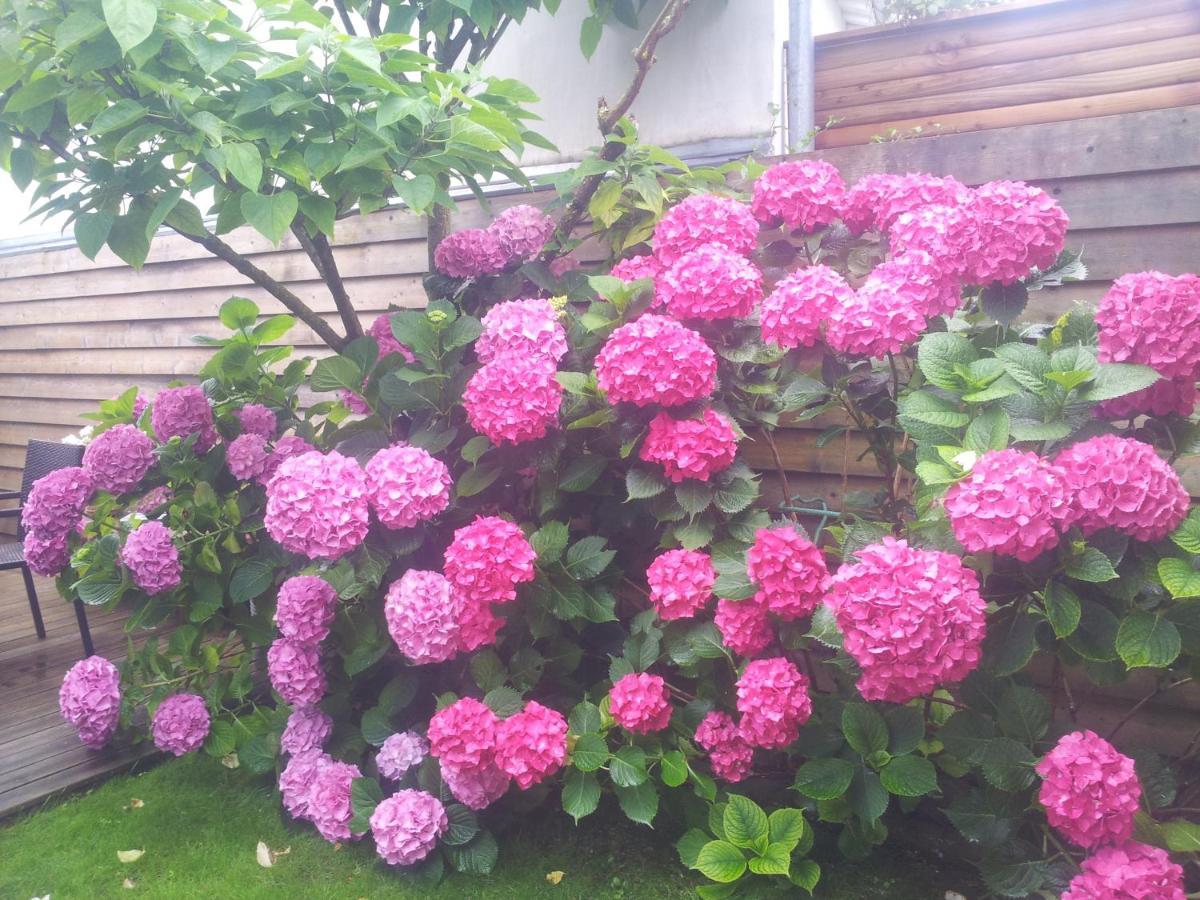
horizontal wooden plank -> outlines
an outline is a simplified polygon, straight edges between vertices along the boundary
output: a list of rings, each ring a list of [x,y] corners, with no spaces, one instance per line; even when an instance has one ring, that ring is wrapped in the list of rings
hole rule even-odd
[[[1197,249],[1200,245],[1200,224],[1176,224],[1170,225],[1074,231],[1068,234],[1067,247],[1082,248],[1090,278],[1110,280],[1129,272],[1156,270],[1175,275],[1194,272],[1198,264]]]
[[[48,375],[0,375],[0,398],[20,397],[59,397],[68,396],[93,402],[114,397],[131,386],[124,376],[99,376],[87,374],[56,373]],[[140,384],[144,392],[153,393],[167,384],[170,379],[165,377],[155,380],[146,379]],[[4,400],[0,399],[0,411],[2,411]]]
[[[1074,178],[1031,181],[1057,199],[1069,216],[1072,229],[1099,229],[1111,227],[1144,226],[1200,222],[1200,167]]]

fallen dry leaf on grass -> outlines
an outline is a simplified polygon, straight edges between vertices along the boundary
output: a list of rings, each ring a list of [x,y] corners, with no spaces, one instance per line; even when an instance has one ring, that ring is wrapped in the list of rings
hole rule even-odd
[[[221,764],[227,768],[232,769],[237,769],[240,764],[236,752],[225,755],[221,759]]]
[[[563,879],[565,874],[563,871],[555,870],[546,874],[546,881],[554,885],[558,885]]]
[[[133,809],[138,809],[143,808],[145,804],[143,800],[136,797],[131,799],[129,806]]]
[[[133,889],[136,887],[136,883],[130,878],[125,878],[123,882],[123,888],[128,889]]]
[[[125,850],[117,851],[118,860],[123,863],[131,863],[140,859],[145,853],[145,849],[134,849],[132,850]]]
[[[256,859],[259,865],[265,868],[271,868],[280,857],[290,853],[290,846],[282,850],[276,851],[271,850],[265,842],[259,841],[256,848]]]

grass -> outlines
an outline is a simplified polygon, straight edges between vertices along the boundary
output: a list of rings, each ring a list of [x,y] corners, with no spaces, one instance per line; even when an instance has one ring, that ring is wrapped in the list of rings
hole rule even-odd
[[[378,862],[368,842],[339,848],[326,844],[312,830],[286,824],[270,786],[198,756],[162,764],[140,774],[113,777],[97,789],[0,825],[0,897],[13,900],[49,896],[56,900],[104,898],[295,898],[299,900],[388,897],[427,900],[531,900],[535,898],[637,900],[667,900],[696,896],[690,887],[699,877],[682,869],[666,835],[642,828],[604,810],[575,827],[560,813],[531,817],[499,830],[500,862],[489,878],[450,874],[436,889],[389,870]],[[893,853],[854,863],[821,858],[824,874],[816,896],[833,900],[929,900],[971,886],[936,862]],[[291,848],[272,868],[262,868],[255,859],[259,840],[275,851]],[[136,862],[120,863],[117,851],[145,850]],[[553,886],[545,876],[554,871],[565,873],[560,883]]]

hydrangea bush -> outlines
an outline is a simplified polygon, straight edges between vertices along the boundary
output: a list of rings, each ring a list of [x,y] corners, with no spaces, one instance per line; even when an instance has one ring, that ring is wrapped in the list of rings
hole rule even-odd
[[[610,797],[630,819],[676,832],[681,862],[706,876],[703,897],[728,897],[749,879],[772,878],[812,891],[821,871],[808,852],[823,833],[848,857],[865,857],[905,815],[955,829],[996,896],[1179,897],[1200,829],[1185,819],[1198,791],[1187,770],[1134,739],[1139,702],[1115,725],[1075,701],[1087,682],[1165,693],[1190,682],[1200,651],[1200,520],[1172,463],[1198,441],[1189,403],[1199,374],[1196,276],[1125,275],[1099,304],[1042,325],[1020,321],[1029,292],[1080,275],[1083,263],[1063,249],[1068,218],[1044,191],[1011,181],[970,188],[950,178],[872,174],[849,186],[829,163],[800,160],[744,169],[741,194],[720,172],[663,174],[669,154],[637,151],[643,170],[614,173],[590,204],[614,260],[590,273],[543,252],[554,223],[532,206],[511,207],[487,228],[455,233],[438,246],[426,309],[390,311],[335,357],[287,362],[286,316],[259,322],[253,303],[231,300],[202,385],[171,387],[137,407],[135,390],[103,406],[84,464],[40,482],[25,513],[30,553],[70,599],[132,606],[131,630],[171,622],[170,638],[148,638],[119,668],[93,657],[67,673],[61,709],[91,747],[148,723],[157,746],[176,754],[202,748],[254,773],[274,772],[286,812],[334,842],[371,838],[384,863],[438,877],[444,866],[484,873],[495,863],[494,809],[559,806],[578,821]],[[830,512],[791,497],[776,430],[815,419],[828,426],[821,440],[861,438],[881,477]],[[756,473],[746,450],[774,463]],[[300,407],[302,384],[323,398]],[[1179,382],[1169,405],[1156,392]]]

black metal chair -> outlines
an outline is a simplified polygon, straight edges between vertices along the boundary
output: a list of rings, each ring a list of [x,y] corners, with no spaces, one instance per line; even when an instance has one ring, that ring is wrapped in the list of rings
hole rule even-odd
[[[38,638],[45,639],[46,632],[31,571],[25,561],[23,545],[24,530],[20,523],[21,510],[34,483],[52,471],[81,464],[84,447],[40,440],[29,440],[20,491],[0,491],[0,500],[20,500],[21,507],[0,509],[0,518],[17,518],[17,542],[0,543],[0,571],[20,569],[22,574]],[[74,607],[85,656],[93,655],[94,649],[84,604],[76,598]]]

